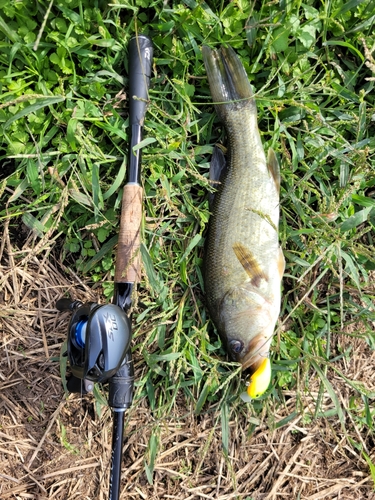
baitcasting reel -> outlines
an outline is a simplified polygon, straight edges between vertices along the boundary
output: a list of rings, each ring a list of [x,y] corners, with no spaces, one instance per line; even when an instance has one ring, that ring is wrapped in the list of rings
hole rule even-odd
[[[99,305],[93,302],[84,304],[79,301],[62,298],[56,302],[56,308],[61,311],[69,310],[73,313],[68,328],[67,354],[72,375],[67,382],[68,392],[77,392],[83,394],[92,390],[94,383],[110,382],[110,388],[109,403],[111,407],[129,408],[132,397],[134,376],[130,349],[131,333],[131,326],[128,316],[119,306],[112,304]],[[120,392],[118,388],[119,382],[121,386]]]

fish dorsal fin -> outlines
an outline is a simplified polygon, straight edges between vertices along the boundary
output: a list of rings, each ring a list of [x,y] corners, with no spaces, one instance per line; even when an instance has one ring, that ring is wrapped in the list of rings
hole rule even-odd
[[[234,243],[233,248],[236,256],[248,275],[251,279],[251,282],[254,286],[259,287],[262,279],[268,281],[268,277],[262,270],[256,259],[250,250],[245,247],[242,243],[236,242],[238,243]]]
[[[278,192],[280,192],[280,184],[281,180],[280,175],[280,167],[275,153],[273,149],[269,147],[268,154],[267,163],[267,167],[273,178]]]

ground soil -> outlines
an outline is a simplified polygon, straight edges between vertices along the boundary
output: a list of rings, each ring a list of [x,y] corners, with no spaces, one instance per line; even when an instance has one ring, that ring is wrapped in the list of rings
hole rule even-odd
[[[259,500],[284,498],[309,500],[328,499],[375,499],[373,479],[360,448],[374,461],[373,435],[365,423],[361,426],[364,414],[362,401],[334,370],[327,375],[344,407],[357,408],[357,420],[345,416],[345,427],[340,423],[329,395],[323,391],[321,409],[327,417],[313,419],[319,388],[319,382],[312,377],[308,393],[285,393],[285,405],[268,402],[265,406],[260,423],[253,431],[248,411],[237,413],[231,418],[228,457],[223,453],[220,419],[216,408],[209,408],[198,417],[182,398],[173,412],[157,423],[145,399],[137,399],[127,415],[122,473],[121,499],[172,499],[187,500],[210,499],[225,500],[234,499]],[[100,299],[92,288],[60,262],[51,242],[45,241],[43,248],[31,238],[22,245],[12,236],[5,224],[0,242],[0,335],[1,343],[0,378],[0,499],[83,500],[106,499],[111,441],[111,411],[104,407],[98,416],[93,396],[65,395],[61,382],[59,363],[62,345],[65,339],[69,314],[56,311],[54,302],[64,294],[71,294],[83,301]],[[347,378],[363,384],[372,392],[375,388],[375,356],[364,340],[344,337],[340,341],[341,352],[350,345],[353,354],[336,365]],[[145,471],[145,461],[150,434],[158,427],[161,446],[156,461],[153,485],[149,483]],[[144,369],[143,360],[135,354],[137,375]],[[289,416],[279,428],[274,424]]]

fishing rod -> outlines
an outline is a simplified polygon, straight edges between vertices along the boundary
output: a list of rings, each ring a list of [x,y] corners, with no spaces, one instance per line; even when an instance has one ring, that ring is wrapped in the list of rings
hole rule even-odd
[[[141,159],[141,150],[135,147],[142,141],[144,119],[147,106],[153,54],[153,47],[150,38],[144,35],[137,35],[129,41],[129,137],[127,180],[123,192],[119,235],[115,266],[114,295],[112,304],[99,305],[93,302],[84,304],[80,301],[63,298],[57,301],[56,308],[61,311],[70,310],[72,314],[68,329],[67,354],[72,374],[67,381],[68,391],[85,394],[93,389],[95,383],[108,383],[109,388],[108,403],[113,412],[113,424],[109,495],[109,500],[118,500],[120,495],[121,469],[125,412],[131,405],[133,397],[134,371],[131,349],[131,307],[133,290],[141,275],[140,262],[140,242],[142,214]]]

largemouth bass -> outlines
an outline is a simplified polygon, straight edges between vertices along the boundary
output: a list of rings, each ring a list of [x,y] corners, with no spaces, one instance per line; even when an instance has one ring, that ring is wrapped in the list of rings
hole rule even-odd
[[[204,45],[202,52],[211,92],[217,114],[225,126],[229,143],[227,165],[221,174],[219,185],[213,202],[205,253],[204,273],[206,302],[211,317],[232,359],[241,363],[243,368],[250,371],[251,377],[247,392],[252,399],[266,392],[271,379],[271,366],[269,357],[270,345],[280,310],[281,292],[281,281],[285,266],[284,257],[278,241],[280,170],[274,151],[270,149],[266,158],[258,129],[256,104],[246,72],[236,53],[231,47],[212,50]],[[210,177],[218,178],[216,160],[214,168],[211,162]]]

